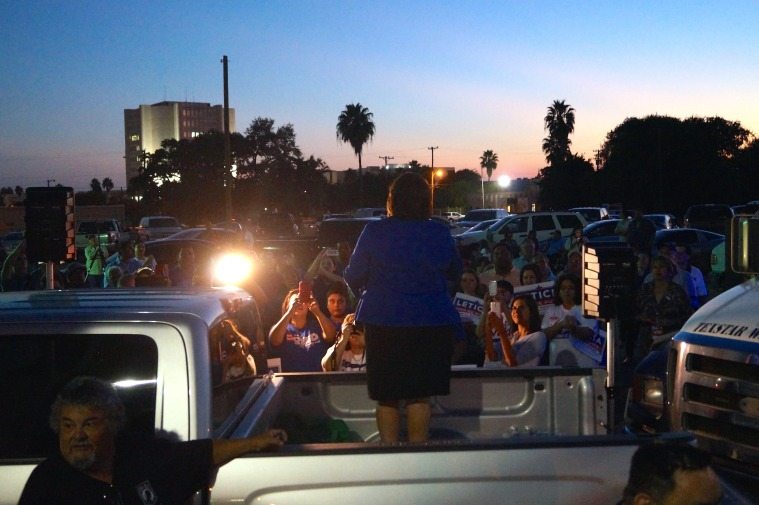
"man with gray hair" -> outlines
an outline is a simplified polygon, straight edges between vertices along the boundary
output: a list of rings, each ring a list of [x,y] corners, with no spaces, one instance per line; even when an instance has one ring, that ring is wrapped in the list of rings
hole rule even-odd
[[[49,458],[35,468],[25,486],[19,504],[131,504],[148,505],[183,503],[197,491],[209,485],[215,469],[236,457],[249,452],[277,448],[287,440],[283,430],[271,430],[263,434],[244,439],[224,440],[205,439],[183,442],[174,442],[162,439],[127,439],[118,435],[125,423],[125,408],[111,383],[92,377],[77,377],[69,382],[58,395],[51,409],[50,426],[58,435],[59,453]]]

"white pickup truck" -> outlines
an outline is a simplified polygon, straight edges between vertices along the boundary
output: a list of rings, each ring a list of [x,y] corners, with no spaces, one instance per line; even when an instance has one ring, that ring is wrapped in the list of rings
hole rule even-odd
[[[76,375],[94,375],[110,381],[119,389],[128,411],[127,429],[142,432],[166,431],[181,439],[242,437],[274,427],[287,428],[290,440],[279,452],[241,457],[220,468],[213,489],[197,495],[200,503],[334,503],[341,504],[436,503],[504,503],[563,504],[614,503],[621,495],[633,451],[646,439],[605,434],[606,402],[603,369],[539,367],[528,369],[453,371],[451,395],[433,399],[432,439],[424,444],[379,444],[374,417],[374,404],[367,398],[364,374],[343,373],[277,374],[257,375],[241,361],[232,364],[235,342],[227,330],[230,321],[256,345],[264,340],[253,299],[243,291],[232,289],[170,290],[120,290],[46,291],[0,294],[0,504],[15,504],[33,467],[56,449],[56,440],[46,423],[51,403],[60,387]]]

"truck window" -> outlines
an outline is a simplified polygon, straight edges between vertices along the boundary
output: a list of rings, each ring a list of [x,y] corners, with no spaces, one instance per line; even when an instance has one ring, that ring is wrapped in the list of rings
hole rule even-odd
[[[533,217],[533,228],[536,232],[545,231],[553,231],[556,227],[554,223],[552,215],[537,215]]]
[[[217,428],[233,413],[235,408],[245,394],[254,377],[266,372],[266,362],[263,350],[265,346],[265,338],[258,311],[254,301],[227,312],[231,316],[217,323],[209,329],[209,352],[211,360],[212,384],[212,417],[213,429]]]
[[[583,228],[583,225],[579,218],[575,215],[557,215],[557,218],[562,229],[568,229]]]
[[[152,339],[143,335],[11,335],[0,338],[0,405],[4,406],[0,420],[0,459],[43,458],[57,451],[57,438],[48,425],[50,407],[60,389],[72,378],[82,375],[95,376],[115,384],[126,407],[127,421],[125,429],[133,433],[150,434],[154,433],[155,419],[157,365],[157,347]]]

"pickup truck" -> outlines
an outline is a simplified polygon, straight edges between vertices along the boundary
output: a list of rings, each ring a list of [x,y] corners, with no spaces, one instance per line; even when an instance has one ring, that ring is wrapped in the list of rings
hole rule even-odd
[[[92,234],[97,236],[99,244],[107,247],[110,252],[115,252],[119,245],[130,240],[130,235],[128,231],[124,229],[120,222],[115,219],[107,219],[103,220],[85,220],[77,221],[76,226],[75,245],[77,249],[83,249],[88,245],[87,236]]]
[[[50,405],[60,387],[76,375],[93,375],[114,383],[127,407],[128,431],[168,434],[181,439],[244,437],[276,426],[287,429],[290,441],[280,451],[243,456],[220,468],[214,486],[196,497],[202,503],[336,503],[340,504],[435,503],[503,503],[562,504],[613,503],[621,496],[633,451],[651,438],[605,434],[607,408],[602,369],[542,367],[496,370],[454,369],[450,395],[433,399],[432,440],[423,444],[379,444],[373,404],[367,397],[364,374],[347,372],[274,374],[237,356],[240,332],[251,341],[246,347],[258,365],[264,342],[254,301],[246,292],[232,288],[188,290],[95,290],[0,293],[0,405],[0,504],[15,504],[33,467],[57,449],[55,437],[46,424]],[[229,333],[232,323],[240,331]]]

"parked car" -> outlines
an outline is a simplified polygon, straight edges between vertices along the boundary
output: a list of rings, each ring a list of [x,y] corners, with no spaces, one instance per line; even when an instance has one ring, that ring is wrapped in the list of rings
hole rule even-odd
[[[457,223],[458,226],[463,227],[471,227],[485,220],[500,219],[513,215],[501,208],[483,208],[481,209],[473,209],[468,211]]]
[[[593,222],[584,227],[583,234],[588,245],[624,243],[627,242],[623,236],[616,233],[616,229],[621,219],[608,219],[606,220]]]
[[[734,215],[753,215],[757,212],[759,212],[759,201],[753,201],[746,204],[732,206],[732,208]]]
[[[442,216],[450,221],[458,221],[464,217],[464,215],[459,212],[453,211],[447,211],[449,212],[444,212],[443,211]]]
[[[244,233],[223,228],[213,227],[196,227],[185,229],[173,234],[162,240],[171,240],[196,239],[205,240],[223,245],[246,246]]]
[[[12,231],[5,234],[0,241],[7,254],[9,253],[17,247],[20,242],[24,239],[24,231]]]
[[[683,225],[686,228],[692,228],[724,234],[726,231],[728,222],[734,215],[732,208],[728,205],[724,204],[699,204],[690,206],[687,210],[684,216]]]
[[[299,237],[299,227],[292,214],[286,213],[262,213],[258,219],[254,231],[254,237],[256,240],[265,239],[284,239]]]
[[[654,241],[654,245],[655,251],[662,243],[670,243],[689,246],[691,250],[691,263],[698,267],[705,276],[710,270],[712,250],[718,245],[725,241],[725,235],[704,230],[700,230],[688,228],[678,228],[676,229],[667,229],[657,230]]]
[[[610,218],[608,210],[606,207],[578,207],[569,209],[569,212],[576,212],[582,215],[589,223]]]
[[[387,216],[387,209],[383,207],[379,207],[375,208],[360,208],[355,211],[352,216],[357,218],[368,217],[383,217]]]
[[[588,224],[586,219],[580,214],[572,212],[534,212],[510,216],[500,220],[487,229],[487,240],[492,245],[505,238],[506,230],[510,230],[515,241],[519,244],[525,239],[530,231],[535,231],[538,242],[542,243],[551,239],[554,230],[559,229],[563,237],[568,237],[576,227],[582,229]]]
[[[655,214],[645,214],[644,217],[652,221],[657,227],[657,229],[669,229],[678,228],[675,216],[671,214],[661,213]]]
[[[483,221],[459,234],[453,236],[457,245],[461,247],[468,246],[475,243],[485,245],[487,244],[487,229],[500,220],[495,219]]]
[[[176,218],[169,216],[146,216],[141,219],[139,225],[136,230],[141,240],[145,241],[165,238],[183,229],[183,228]]]
[[[353,245],[355,245],[366,224],[370,222],[380,220],[382,217],[366,217],[362,218],[340,218],[330,219],[322,222],[317,240],[317,246],[322,247],[334,247],[339,241],[346,241]]]

